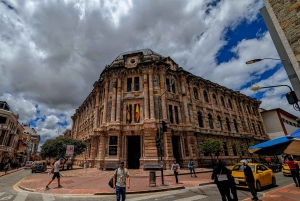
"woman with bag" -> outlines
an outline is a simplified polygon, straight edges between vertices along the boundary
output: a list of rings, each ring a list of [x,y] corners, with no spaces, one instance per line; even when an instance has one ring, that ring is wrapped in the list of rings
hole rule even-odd
[[[217,186],[222,198],[222,201],[232,201],[232,199],[230,193],[230,181],[229,183],[230,173],[229,171],[219,160],[216,166],[213,171],[211,178],[217,185]],[[227,196],[227,200],[226,198]]]
[[[194,162],[192,158],[189,162],[188,167],[189,168],[191,177],[192,177],[192,170],[193,172],[195,177],[197,177],[195,173],[194,166]]]
[[[176,184],[180,183],[178,181],[178,174],[180,170],[180,166],[179,165],[176,161],[177,160],[175,160],[171,167],[171,171],[172,169],[174,171],[175,181],[176,179]]]

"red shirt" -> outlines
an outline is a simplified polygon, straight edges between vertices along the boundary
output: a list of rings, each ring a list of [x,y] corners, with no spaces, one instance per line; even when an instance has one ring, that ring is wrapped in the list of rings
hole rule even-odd
[[[292,169],[297,169],[298,167],[298,165],[296,161],[292,161],[286,160],[285,163],[288,164],[289,168]]]

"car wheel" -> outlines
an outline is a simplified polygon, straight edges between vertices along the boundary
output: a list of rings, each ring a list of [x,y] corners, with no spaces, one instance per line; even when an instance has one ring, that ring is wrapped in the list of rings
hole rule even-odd
[[[276,186],[276,180],[273,176],[272,179],[272,186]]]
[[[34,173],[33,169],[31,172]]]
[[[261,191],[262,187],[261,188],[261,183],[258,181],[256,181],[256,187],[257,191]]]

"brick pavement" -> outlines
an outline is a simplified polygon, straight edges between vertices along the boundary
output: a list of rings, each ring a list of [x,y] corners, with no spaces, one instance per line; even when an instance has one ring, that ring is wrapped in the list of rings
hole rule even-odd
[[[52,175],[50,176],[46,173],[35,173],[30,175],[19,183],[19,187],[24,189],[42,193],[61,194],[114,194],[114,190],[107,185],[114,171],[103,171],[92,168],[88,169],[78,169],[62,172],[61,182],[62,188],[57,188],[57,180],[54,180],[50,185],[50,190],[45,191],[45,186],[51,179]],[[177,189],[211,183],[211,170],[197,167],[196,172],[203,172],[197,174],[198,178],[192,177],[188,174],[189,170],[181,170],[179,177],[180,184],[175,184],[175,178],[170,170],[164,170],[164,176],[165,183],[169,186],[160,186],[161,182],[160,171],[156,171],[157,176],[156,181],[157,186],[149,187],[148,171],[138,170],[129,170],[131,177],[131,182],[130,189],[127,190],[127,193],[133,193],[150,192],[166,190]]]

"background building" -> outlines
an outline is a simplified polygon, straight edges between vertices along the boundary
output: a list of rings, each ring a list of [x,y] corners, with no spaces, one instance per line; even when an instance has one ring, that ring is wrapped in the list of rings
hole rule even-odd
[[[300,37],[300,5],[299,0],[264,0],[265,7],[260,10],[263,18],[266,24],[275,46],[285,69],[296,94],[299,99],[300,97],[300,69],[299,65],[300,59],[300,45],[299,41]]]
[[[292,133],[297,130],[300,126],[296,121],[297,117],[291,114],[286,111],[279,108],[275,108],[277,109],[267,110],[261,109],[261,113],[268,136],[269,134],[270,139],[273,139],[282,136],[288,135]]]
[[[4,101],[0,101],[0,162],[2,167],[4,164],[8,162],[13,163],[18,162],[18,155],[17,151],[19,144],[19,139],[21,139],[23,131],[23,127],[22,126],[18,121],[19,116],[14,114],[11,109],[9,105],[5,102]]]
[[[24,130],[23,134],[25,134],[26,140],[25,142],[26,146],[25,152],[26,158],[25,156],[23,162],[25,162],[29,160],[33,160],[32,161],[36,160],[36,156],[38,148],[38,147],[40,140],[40,135],[38,135],[34,128],[30,127],[30,124],[22,124]]]
[[[199,166],[211,160],[210,157],[198,152],[198,146],[205,139],[221,139],[224,143],[224,153],[220,156],[229,164],[239,161],[235,148],[232,146],[232,142],[237,141],[247,143],[253,139],[260,140],[268,139],[259,110],[260,102],[245,95],[191,74],[180,67],[169,57],[164,57],[148,49],[135,51],[127,52],[120,55],[109,65],[108,64],[102,72],[98,81],[94,83],[94,88],[87,98],[72,117],[73,123],[72,134],[74,138],[84,140],[88,146],[85,153],[75,158],[75,163],[80,164],[84,159],[88,160],[92,167],[101,167],[106,163],[117,163],[120,159],[125,161],[128,168],[142,168],[145,163],[157,163],[159,154],[156,144],[156,139],[158,135],[158,112],[160,108],[161,119],[169,124],[169,130],[163,133],[163,160],[166,168],[169,168],[175,158],[184,168],[192,157]],[[172,77],[176,79],[172,86]],[[161,95],[161,107],[158,105]]]

